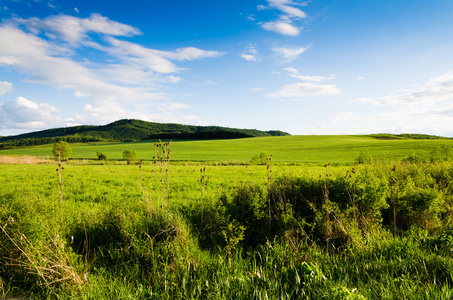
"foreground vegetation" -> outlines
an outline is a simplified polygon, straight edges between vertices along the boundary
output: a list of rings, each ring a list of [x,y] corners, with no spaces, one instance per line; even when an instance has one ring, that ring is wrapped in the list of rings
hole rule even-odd
[[[217,166],[191,162],[171,164],[164,144],[152,150],[157,158],[130,165],[100,162],[96,165],[73,164],[1,165],[0,180],[0,295],[19,295],[39,299],[271,299],[451,299],[453,295],[453,226],[452,221],[453,163],[441,159],[432,163],[421,162],[415,154],[402,162],[371,159],[365,151],[359,155],[367,163],[358,165],[309,167],[275,164],[274,157],[268,156],[264,165],[241,165]],[[171,154],[176,153],[174,143]]]

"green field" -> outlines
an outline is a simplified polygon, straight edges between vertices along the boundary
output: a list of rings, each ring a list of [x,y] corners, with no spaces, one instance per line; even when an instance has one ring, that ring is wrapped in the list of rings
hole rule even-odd
[[[52,160],[35,164],[0,164],[0,297],[23,297],[27,299],[452,299],[453,292],[453,162],[447,157],[431,164],[432,151],[453,144],[448,140],[378,140],[361,136],[296,136],[212,141],[173,141],[170,163],[151,160],[155,152],[155,144],[141,142],[116,144],[72,145],[73,157],[94,158],[97,151],[103,151],[112,160],[105,162],[71,160],[60,165]],[[3,151],[0,154],[50,156],[51,146]],[[150,159],[140,164],[129,165],[118,161],[124,149],[136,149],[140,158]],[[273,160],[266,165],[243,164],[262,151],[272,154]],[[353,163],[363,150],[375,158],[370,164]],[[417,161],[401,160],[415,152],[421,159]]]
[[[381,160],[400,160],[414,152],[425,160],[429,160],[432,150],[445,145],[453,146],[453,140],[415,140],[411,139],[391,140],[382,140],[365,136],[286,136],[282,137],[262,137],[227,140],[183,141],[172,141],[171,146],[171,161],[219,162],[236,162],[240,163],[249,162],[254,155],[264,152],[272,155],[274,161],[281,163],[317,164],[321,165],[327,163],[344,165],[352,164],[362,151],[368,152],[373,158]],[[72,158],[95,159],[98,151],[105,153],[108,159],[121,159],[123,151],[127,149],[135,149],[140,159],[151,160],[155,154],[154,140],[148,141],[125,143],[88,144],[72,144]],[[51,156],[52,145],[29,148],[6,150],[0,151],[0,155],[31,155],[43,157]]]

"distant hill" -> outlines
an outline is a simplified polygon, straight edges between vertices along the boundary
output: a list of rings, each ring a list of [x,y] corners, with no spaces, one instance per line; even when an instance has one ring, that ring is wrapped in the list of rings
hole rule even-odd
[[[450,138],[432,135],[422,134],[390,134],[383,133],[379,134],[372,134],[368,136],[378,139],[386,140],[405,139],[414,139],[425,140],[446,139],[452,139]]]
[[[123,119],[109,124],[100,126],[86,125],[61,128],[51,129],[12,136],[0,137],[0,149],[22,147],[39,145],[53,143],[64,140],[71,143],[80,142],[111,141],[123,142],[150,139],[227,139],[266,136],[282,136],[289,135],[289,133],[276,130],[268,131],[262,131],[254,129],[240,129],[216,126],[200,126],[186,125],[171,123],[157,123],[131,119]]]

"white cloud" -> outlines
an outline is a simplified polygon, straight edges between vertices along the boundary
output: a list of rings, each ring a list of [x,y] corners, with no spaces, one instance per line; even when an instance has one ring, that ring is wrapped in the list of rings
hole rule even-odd
[[[287,67],[287,68],[282,69],[292,74],[297,74],[300,72],[296,69],[291,67]]]
[[[297,47],[293,48],[285,47],[277,47],[272,49],[281,60],[282,58],[282,62],[289,62],[294,60],[298,58],[298,56],[306,51],[307,51],[308,47]]]
[[[284,86],[275,92],[266,96],[272,98],[303,98],[317,96],[325,96],[336,95],[342,92],[334,85],[321,85],[310,83],[306,83],[300,82],[302,83],[289,84]]]
[[[261,60],[255,44],[249,44],[249,45],[246,50],[242,52],[239,56],[247,61],[252,61],[256,62]]]
[[[212,51],[205,51],[194,47],[182,48],[172,51],[163,51],[147,48],[137,44],[116,39],[110,36],[107,40],[113,47],[102,48],[103,50],[120,59],[124,62],[131,65],[144,67],[156,72],[166,74],[175,72],[180,70],[169,60],[175,60],[180,61],[187,60],[189,61],[202,58],[218,57],[224,55],[224,52]]]
[[[371,104],[379,106],[392,106],[402,104],[411,104],[418,103],[431,104],[442,101],[453,101],[453,70],[438,77],[429,80],[426,84],[422,85],[419,89],[395,95],[390,95],[381,97],[369,98],[361,98],[356,101]]]
[[[225,52],[211,51],[207,51],[203,50],[193,47],[188,47],[184,48],[181,48],[174,51],[158,51],[158,52],[162,57],[174,60],[180,61],[187,60],[189,61],[202,58],[210,58],[217,57],[221,56],[225,54]]]
[[[247,17],[248,20],[251,21],[255,21],[255,15],[253,14],[248,14]]]
[[[74,44],[80,42],[88,37],[87,33],[91,32],[115,36],[130,36],[142,34],[140,30],[131,26],[112,21],[105,17],[99,14],[93,14],[88,18],[84,18],[84,19],[66,15],[51,16],[42,20],[37,18],[23,19],[17,18],[13,20],[16,23],[23,24],[33,33],[37,34],[41,31],[49,32],[53,32],[66,41]]]
[[[296,36],[300,34],[300,30],[301,29],[291,24],[296,20],[303,19],[307,17],[306,13],[296,6],[305,6],[307,3],[299,3],[289,0],[267,0],[268,4],[268,7],[261,5],[257,7],[258,10],[271,9],[275,9],[281,12],[279,19],[267,22],[261,23],[261,27],[266,30],[276,32],[280,34],[292,36]]]
[[[276,32],[284,35],[295,36],[296,36],[300,34],[300,30],[296,27],[292,25],[287,21],[283,21],[279,20],[281,21],[275,21],[267,22],[262,24],[262,28],[266,30]]]
[[[0,82],[0,96],[4,95],[13,91],[14,89],[12,85],[12,83],[6,82]]]
[[[291,74],[289,76],[303,81],[318,82],[322,82],[320,81],[335,79],[335,77],[328,77],[313,75],[301,75]]]
[[[290,77],[298,79],[304,81],[316,82],[320,82],[326,80],[331,80],[335,79],[335,75],[329,75],[329,77],[313,75],[300,75],[298,70],[294,68],[290,67],[282,69],[288,72]]]
[[[240,57],[247,61],[257,61],[257,59],[255,55],[242,53],[241,52]]]
[[[20,128],[32,130],[37,130],[50,127],[61,126],[68,126],[76,124],[73,119],[64,119],[58,115],[59,111],[53,106],[47,103],[37,103],[22,97],[18,97],[13,101],[8,101],[1,105],[0,106],[0,127],[11,128]]]
[[[119,23],[97,14],[93,14],[85,19],[63,15],[51,17],[41,20],[37,18],[8,20],[0,26],[0,67],[15,70],[27,76],[26,81],[49,85],[62,89],[72,90],[76,98],[85,98],[92,106],[87,106],[85,119],[79,116],[77,120],[88,120],[95,124],[107,121],[112,121],[114,117],[143,117],[150,121],[150,116],[158,116],[143,111],[154,111],[157,106],[161,108],[168,97],[162,89],[162,84],[175,84],[183,79],[173,73],[185,70],[177,66],[175,62],[218,57],[226,53],[217,51],[208,51],[192,47],[179,48],[172,51],[164,51],[147,48],[137,44],[114,38],[114,36],[130,36],[141,34],[140,30],[131,26]],[[94,50],[109,56],[110,64],[101,64],[89,62],[87,58],[79,55]],[[11,91],[12,87],[7,83],[0,83],[0,94]],[[147,102],[147,106],[141,109],[142,113],[133,113],[129,111],[143,102]],[[101,37],[102,43],[93,40],[89,33],[96,33],[97,38]],[[163,115],[171,119],[176,109],[167,109],[169,113]],[[111,116],[106,117],[95,110],[112,112]],[[37,126],[35,122],[26,126]],[[167,103],[168,107],[177,107]],[[126,105],[130,109],[123,109]]]
[[[287,0],[267,0],[269,4],[269,7],[275,8],[279,10],[288,16],[293,17],[301,18],[305,18],[307,17],[306,13],[301,10],[293,6],[305,6],[306,4],[304,3],[300,4],[293,1]]]

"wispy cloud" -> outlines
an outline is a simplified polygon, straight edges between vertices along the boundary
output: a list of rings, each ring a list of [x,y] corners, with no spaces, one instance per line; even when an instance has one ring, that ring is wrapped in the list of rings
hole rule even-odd
[[[306,2],[300,3],[294,2],[296,1],[286,0],[267,0],[269,4],[269,7],[275,8],[279,10],[286,15],[292,17],[302,18],[306,18],[307,14],[303,11],[295,6],[306,6],[307,4]]]
[[[301,82],[302,83],[289,84],[284,86],[275,92],[267,95],[267,97],[272,98],[292,98],[297,99],[310,97],[317,96],[325,96],[336,95],[342,92],[334,85],[320,85],[311,83],[307,83]]]
[[[12,85],[12,83],[6,82],[0,82],[0,96],[4,95],[13,91],[14,89]]]
[[[290,62],[296,59],[310,47],[276,47],[272,49],[277,57],[281,60],[282,63],[285,63]]]
[[[311,75],[300,75],[298,70],[294,68],[290,67],[288,68],[287,68],[282,69],[286,71],[290,74],[288,74],[290,77],[298,79],[302,81],[319,82],[321,82],[327,80],[331,80],[336,79],[335,75],[330,75],[327,77],[323,76]]]
[[[251,61],[256,62],[261,60],[255,44],[249,44],[249,45],[246,50],[242,52],[239,56],[247,61]]]
[[[106,17],[99,14],[93,14],[87,18],[79,18],[67,15],[50,16],[50,17],[43,19],[35,18],[25,19],[17,18],[13,19],[14,23],[25,25],[29,31],[35,34],[38,34],[42,31],[46,32],[48,37],[59,38],[67,42],[75,44],[80,42],[88,38],[88,33],[93,32],[107,35],[118,36],[129,36],[140,35],[141,31],[137,28],[110,20]],[[48,34],[52,33],[56,35]]]
[[[279,20],[281,21],[277,21],[267,22],[262,24],[262,28],[269,31],[273,31],[284,35],[295,36],[299,35],[300,34],[300,30],[296,27],[292,25],[290,21],[286,20],[286,21]]]
[[[288,72],[288,76],[302,81],[309,81],[285,85],[275,92],[267,95],[267,97],[272,98],[284,98],[303,99],[308,97],[321,96],[328,96],[340,94],[341,90],[335,85],[317,84],[320,82],[326,80],[332,80],[336,78],[333,74],[328,77],[320,76],[312,76],[300,75],[298,70],[292,67],[282,69]]]
[[[295,36],[299,35],[301,28],[292,24],[296,20],[307,18],[307,14],[298,7],[302,6],[306,6],[306,3],[299,3],[294,1],[288,0],[267,0],[269,6],[259,5],[257,10],[270,9],[274,9],[280,11],[279,19],[261,23],[261,27],[266,30],[276,32],[284,35]]]
[[[224,52],[203,50],[191,46],[168,51],[147,48],[131,42],[120,40],[116,37],[129,37],[141,34],[140,30],[134,27],[116,22],[95,13],[87,18],[80,18],[63,15],[49,17],[41,20],[37,18],[25,19],[16,18],[5,21],[0,27],[0,67],[16,70],[28,76],[27,81],[54,86],[59,88],[73,90],[75,97],[85,97],[90,103],[85,108],[86,116],[79,116],[79,120],[87,120],[98,123],[134,115],[149,119],[155,114],[151,113],[153,107],[165,110],[165,105],[171,108],[166,116],[172,119],[171,114],[175,114],[175,108],[185,109],[189,106],[174,105],[163,90],[162,84],[174,84],[181,81],[180,73],[188,70],[178,67],[178,62],[223,56]],[[98,51],[109,56],[111,63],[105,64],[92,62],[79,54]],[[15,105],[5,103],[2,108],[4,114],[12,117],[14,109],[22,109],[26,102],[22,100],[16,100]],[[146,102],[146,109],[142,109],[140,114],[130,113],[125,106],[137,106],[141,102]],[[0,86],[0,95],[11,91],[12,85],[4,81]],[[44,120],[24,121],[27,126],[36,126],[37,122],[46,122]],[[17,124],[17,118],[7,124]]]
[[[361,98],[356,101],[371,104],[379,106],[393,106],[401,104],[411,104],[418,103],[431,104],[442,101],[453,101],[453,70],[438,77],[431,79],[425,84],[414,90],[405,92],[400,94],[371,98]]]

